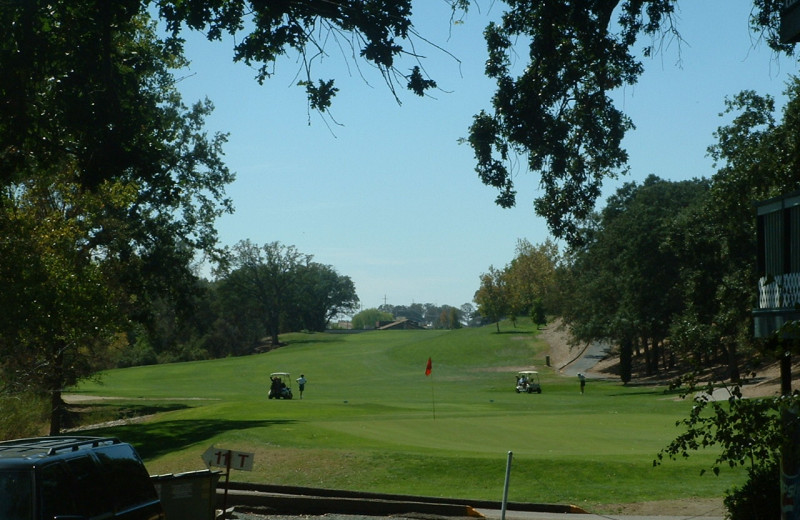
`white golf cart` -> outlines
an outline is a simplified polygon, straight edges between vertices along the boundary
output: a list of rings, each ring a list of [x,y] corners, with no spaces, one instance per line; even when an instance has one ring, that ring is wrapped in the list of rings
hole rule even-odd
[[[541,394],[542,391],[538,371],[519,371],[516,376],[516,386],[515,391],[518,393],[537,393]]]
[[[270,386],[268,396],[269,399],[292,399],[293,397],[291,386],[291,381],[290,374],[286,372],[276,372],[271,374],[270,375]]]

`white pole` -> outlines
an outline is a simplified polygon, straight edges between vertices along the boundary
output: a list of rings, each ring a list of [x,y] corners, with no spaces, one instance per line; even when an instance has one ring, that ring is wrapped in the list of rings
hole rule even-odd
[[[508,494],[510,475],[512,458],[513,454],[512,451],[508,451],[504,488],[501,512],[501,520],[505,520],[506,507],[507,507]]]

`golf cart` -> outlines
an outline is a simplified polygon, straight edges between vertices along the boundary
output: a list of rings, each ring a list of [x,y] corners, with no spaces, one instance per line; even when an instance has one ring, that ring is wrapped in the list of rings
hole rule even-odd
[[[271,383],[268,395],[268,399],[292,399],[293,397],[291,387],[291,381],[290,374],[285,372],[276,372],[269,375]]]
[[[541,394],[542,391],[538,372],[534,371],[519,371],[516,376],[516,387],[515,391],[518,393],[537,393]]]

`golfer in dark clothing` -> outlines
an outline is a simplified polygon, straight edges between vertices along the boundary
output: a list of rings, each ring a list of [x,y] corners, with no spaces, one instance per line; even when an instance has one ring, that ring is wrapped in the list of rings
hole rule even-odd
[[[580,391],[582,395],[584,392],[586,381],[585,376],[583,373],[579,373],[578,375],[580,382]]]

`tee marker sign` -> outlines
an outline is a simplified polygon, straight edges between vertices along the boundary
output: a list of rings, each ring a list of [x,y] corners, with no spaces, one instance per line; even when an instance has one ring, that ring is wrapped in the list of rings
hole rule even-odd
[[[217,448],[212,445],[203,453],[202,458],[207,467],[219,467],[229,469],[234,469],[246,471],[253,471],[254,453],[243,452]]]

